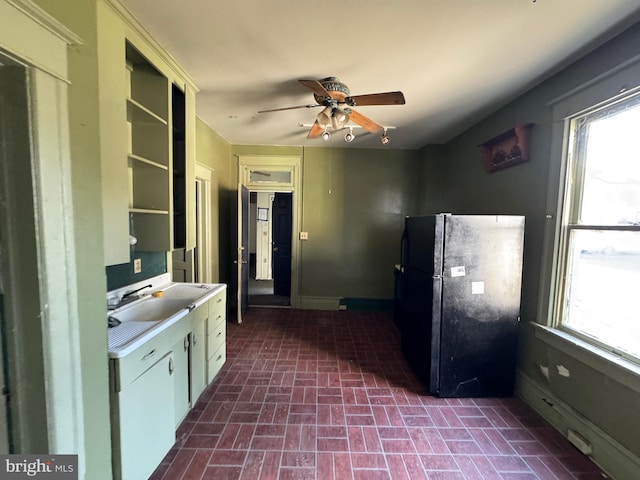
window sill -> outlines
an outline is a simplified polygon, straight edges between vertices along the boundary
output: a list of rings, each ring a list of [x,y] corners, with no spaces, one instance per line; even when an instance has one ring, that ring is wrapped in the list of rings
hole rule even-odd
[[[571,356],[604,375],[624,385],[640,394],[640,366],[636,364],[588,343],[565,332],[533,322],[529,322],[534,328],[536,338]]]

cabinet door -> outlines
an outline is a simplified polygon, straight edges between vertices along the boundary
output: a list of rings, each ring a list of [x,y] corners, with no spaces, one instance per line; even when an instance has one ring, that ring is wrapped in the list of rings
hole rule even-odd
[[[171,410],[175,412],[174,425],[177,428],[187,414],[190,406],[189,399],[189,367],[188,363],[189,353],[189,336],[184,336],[174,345],[172,349],[174,353],[174,369],[173,376],[175,393],[174,408]]]
[[[190,373],[191,383],[191,405],[193,406],[207,386],[206,369],[206,318],[197,324],[191,335],[191,369]],[[204,304],[201,308],[207,308]]]
[[[97,45],[99,84],[99,126],[102,185],[104,247],[105,265],[128,263],[130,259],[128,203],[129,194],[128,189],[126,105],[126,72],[124,62],[125,50],[123,22],[105,2],[98,2]]]
[[[185,165],[186,187],[186,249],[191,250],[196,247],[196,204],[195,181],[196,147],[196,94],[192,87],[187,86],[185,92],[186,96],[185,101],[185,110],[186,114],[185,123],[185,137],[186,159]]]
[[[123,480],[138,480],[149,477],[173,445],[175,441],[174,408],[174,382],[171,371],[173,362],[171,352],[160,360],[118,394],[119,429],[118,433],[120,465],[118,469],[117,460],[118,456],[116,451],[115,471],[120,473],[119,478]]]

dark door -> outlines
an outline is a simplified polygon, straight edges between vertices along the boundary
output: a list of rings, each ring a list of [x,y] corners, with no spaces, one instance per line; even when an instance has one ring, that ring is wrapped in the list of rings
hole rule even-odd
[[[291,259],[292,237],[292,193],[276,193],[273,204],[273,218],[272,231],[273,253],[272,261],[273,267],[274,289],[274,295],[285,296],[290,296],[291,286]]]

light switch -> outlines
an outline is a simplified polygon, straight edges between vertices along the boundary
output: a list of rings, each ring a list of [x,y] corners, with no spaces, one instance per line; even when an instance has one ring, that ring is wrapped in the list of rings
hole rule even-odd
[[[308,240],[308,232],[300,232],[299,236],[300,238],[300,240]]]

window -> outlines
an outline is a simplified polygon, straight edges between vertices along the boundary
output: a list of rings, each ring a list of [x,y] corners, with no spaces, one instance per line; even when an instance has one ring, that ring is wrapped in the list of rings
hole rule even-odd
[[[636,93],[569,119],[570,136],[564,201],[562,215],[557,299],[556,326],[590,342],[640,363],[640,94]]]

